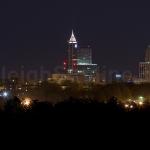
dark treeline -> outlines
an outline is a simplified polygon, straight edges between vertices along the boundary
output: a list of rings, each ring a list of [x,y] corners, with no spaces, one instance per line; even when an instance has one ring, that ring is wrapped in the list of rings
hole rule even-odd
[[[4,102],[3,100],[3,106],[1,102],[1,107],[0,112],[3,113],[10,114],[29,113],[46,113],[65,112],[150,112],[150,103],[148,103],[140,109],[138,106],[134,105],[134,109],[129,110],[125,109],[123,103],[119,103],[118,99],[115,97],[110,98],[107,103],[105,102],[98,102],[97,100],[83,99],[75,99],[71,97],[67,100],[60,102],[56,104],[51,103],[47,101],[32,100],[31,104],[28,106],[24,106],[19,98],[15,97],[12,99],[10,99]]]
[[[149,101],[150,99],[150,84],[135,84],[117,83],[104,85],[88,84],[89,85],[84,84],[72,83],[68,81],[65,81],[62,85],[54,83],[50,83],[46,82],[43,83],[39,86],[33,89],[29,92],[27,96],[31,97],[33,99],[38,99],[52,102],[56,103],[72,97],[76,99],[91,99],[99,101],[97,102],[106,101],[112,97],[116,97],[121,101],[125,101],[128,99],[136,99],[140,96],[142,96],[147,100]]]
[[[63,86],[55,83],[51,83],[43,82],[40,86],[33,89],[27,96],[33,100],[29,106],[24,106],[22,103],[22,99],[15,97],[8,99],[0,99],[0,115],[3,116],[14,117],[19,116],[28,116],[29,118],[33,116],[41,116],[48,117],[54,114],[80,114],[78,115],[85,114],[93,114],[97,115],[102,114],[124,113],[129,112],[127,113],[144,112],[150,112],[150,103],[149,99],[150,89],[150,84],[141,84],[137,85],[133,84],[119,84],[97,85],[92,84],[90,85],[83,85],[75,83],[65,82]],[[144,100],[144,105],[141,107],[133,103],[129,104],[131,106],[132,104],[133,108],[132,109],[128,108],[128,109],[124,107],[129,98],[136,98],[142,95],[145,99]]]

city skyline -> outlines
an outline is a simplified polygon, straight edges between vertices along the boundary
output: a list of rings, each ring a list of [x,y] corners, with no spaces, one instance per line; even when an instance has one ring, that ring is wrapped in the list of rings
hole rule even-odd
[[[73,28],[79,41],[85,45],[91,45],[93,50],[93,58],[97,64],[101,66],[105,65],[108,69],[131,70],[136,73],[138,72],[138,62],[143,60],[144,56],[145,48],[150,42],[150,30],[149,25],[150,23],[148,19],[149,15],[149,2],[145,3],[121,3],[116,1],[114,2],[108,1],[108,3],[101,1],[102,2],[96,1],[93,2],[89,1],[84,1],[80,2],[77,0],[73,7],[71,2],[65,1],[61,2],[53,1],[47,1],[43,2],[39,1],[28,1],[24,2],[16,1],[12,2],[9,0],[1,5],[1,9],[0,40],[1,55],[3,56],[0,61],[1,66],[4,65],[15,69],[23,65],[28,69],[32,68],[37,68],[42,65],[51,70],[53,70],[53,66],[56,66],[60,64],[64,58],[63,54],[67,47],[66,41],[70,35],[70,32]]]
[[[88,45],[83,48],[84,47],[80,45],[75,36],[73,30],[72,31],[71,36],[69,41],[68,42],[68,48],[66,53],[67,55],[65,56],[67,56],[63,64],[64,64],[64,73],[68,76],[72,78],[74,80],[82,81],[87,82],[96,82],[98,78],[96,77],[99,71],[99,68],[97,64],[93,64],[92,52],[92,48]],[[80,79],[81,78],[83,79]]]
[[[108,120],[115,117],[118,121],[118,114],[133,114],[134,119],[136,114],[140,114],[150,113],[150,18],[150,1],[145,2],[143,1],[139,2],[114,0],[64,0],[60,1],[56,0],[6,0],[1,2],[0,7],[0,77],[0,118],[10,120],[31,121],[35,119],[35,122],[39,121],[43,123],[45,119],[50,121],[51,124],[60,118],[59,127],[64,121],[62,115],[68,120],[72,119],[76,121],[80,117],[84,120],[96,117],[96,120]],[[102,116],[108,113],[106,118]],[[112,128],[110,124],[114,119],[108,124]],[[34,129],[34,125],[30,128]]]

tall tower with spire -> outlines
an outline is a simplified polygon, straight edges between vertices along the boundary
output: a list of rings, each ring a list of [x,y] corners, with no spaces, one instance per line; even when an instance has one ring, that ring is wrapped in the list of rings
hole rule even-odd
[[[97,64],[93,64],[92,61],[92,50],[90,46],[88,46],[80,48],[78,45],[78,43],[74,34],[73,30],[72,29],[72,33],[70,38],[68,42],[67,57],[67,58],[64,62],[64,70],[66,73],[68,78],[68,80],[73,79],[73,81],[81,80],[79,81],[84,82],[96,82],[98,68]]]
[[[78,47],[78,43],[75,37],[73,30],[72,29],[72,33],[69,41],[68,42],[68,53],[67,68],[67,72],[70,74],[77,73],[77,61]]]

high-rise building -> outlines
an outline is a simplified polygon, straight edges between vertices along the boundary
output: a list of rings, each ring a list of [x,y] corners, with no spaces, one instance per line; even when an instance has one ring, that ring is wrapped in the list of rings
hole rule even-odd
[[[83,64],[92,64],[92,50],[90,46],[86,46],[88,47],[83,47],[78,50],[78,65]]]
[[[145,57],[145,62],[140,62],[139,65],[139,78],[140,78],[142,82],[150,82],[150,45],[149,45],[146,50]]]
[[[140,62],[139,67],[139,74],[140,80],[141,78],[143,82],[150,82],[150,62]]]
[[[76,73],[77,73],[77,58],[78,48],[78,44],[73,31],[72,30],[72,34],[70,39],[68,43],[69,44],[68,51],[68,57],[67,62],[64,62],[64,65],[67,64],[67,68],[65,69],[67,69],[67,73],[71,74]]]
[[[78,74],[84,74],[86,82],[87,81],[96,81],[96,74],[98,69],[97,64],[93,64],[92,61],[92,50],[90,46],[86,46],[88,47],[82,47],[79,49],[78,50],[78,57],[77,61],[78,60],[77,62]]]
[[[84,47],[79,48],[78,43],[76,39],[73,30],[71,36],[71,37],[68,43],[67,59],[68,60],[64,61],[64,69],[66,72],[66,73],[71,75],[72,76],[84,76],[86,82],[87,81],[96,81],[96,76],[98,68],[97,64],[93,64],[92,61],[92,50],[90,46]]]
[[[93,64],[92,61],[92,50],[90,46],[80,48],[74,34],[73,30],[69,41],[68,42],[67,56],[63,64],[64,66],[64,68],[63,73],[53,74],[52,75],[48,80],[51,82],[55,81],[58,83],[63,83],[63,81],[67,80],[75,82],[82,83],[92,82],[99,83],[102,81],[104,84],[105,80],[104,74],[101,74],[100,76],[100,72],[98,72],[99,69],[97,64]]]

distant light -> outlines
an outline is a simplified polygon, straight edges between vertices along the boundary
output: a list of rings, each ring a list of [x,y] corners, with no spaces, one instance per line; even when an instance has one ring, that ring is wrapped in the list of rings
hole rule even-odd
[[[76,44],[78,42],[74,41],[69,41],[70,44]]]
[[[129,105],[127,104],[125,104],[125,108],[129,108]]]
[[[3,92],[3,97],[7,97],[8,96],[8,92]]]
[[[31,104],[31,99],[29,98],[25,98],[22,102],[21,104],[24,106],[29,107]]]
[[[60,87],[64,90],[68,87],[65,86]]]
[[[68,69],[68,73],[72,73],[74,71],[72,69]]]
[[[78,65],[80,65],[83,66],[81,65],[88,66],[97,66],[97,64],[85,63],[78,63]]]
[[[116,74],[116,78],[121,78],[123,76],[120,74]]]
[[[133,106],[133,105],[131,105],[130,107],[132,110]]]
[[[144,103],[140,101],[139,104],[141,107]]]
[[[75,48],[78,48],[78,46],[79,45],[75,44]]]
[[[83,71],[78,70],[78,73],[83,73]]]
[[[42,83],[41,79],[39,82],[40,83]]]
[[[140,100],[144,100],[144,97],[142,96],[139,97]]]

